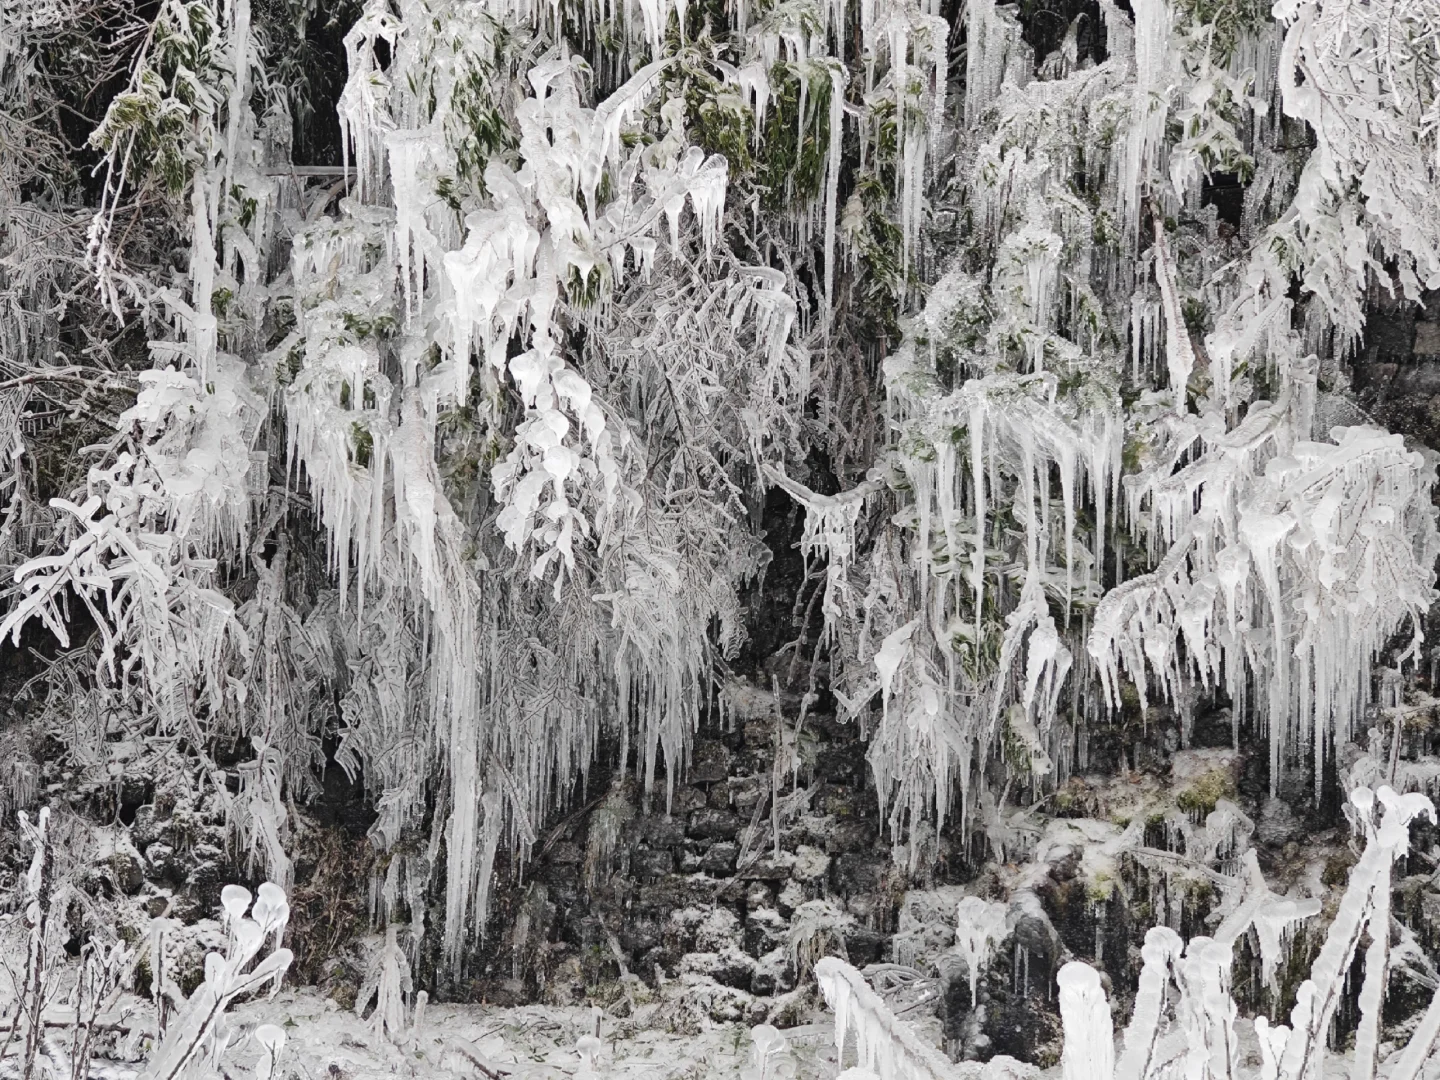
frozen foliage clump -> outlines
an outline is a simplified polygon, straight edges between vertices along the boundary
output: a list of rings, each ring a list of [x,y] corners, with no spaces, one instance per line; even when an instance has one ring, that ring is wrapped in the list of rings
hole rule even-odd
[[[1122,664],[1144,697],[1151,676],[1162,693],[1175,694],[1187,679],[1222,688],[1236,701],[1245,700],[1251,684],[1268,690],[1254,705],[1270,730],[1272,785],[1276,784],[1292,745],[1314,747],[1318,782],[1327,740],[1352,738],[1371,694],[1368,666],[1405,619],[1412,626],[1412,654],[1421,645],[1420,619],[1430,604],[1437,535],[1428,503],[1435,467],[1421,452],[1407,451],[1401,437],[1366,428],[1334,428],[1331,443],[1289,441],[1281,413],[1252,408],[1243,424],[1215,441],[1215,457],[1184,466],[1195,438],[1207,443],[1198,426],[1178,431],[1169,456],[1147,483],[1127,477],[1132,514],[1164,556],[1156,571],[1125,583],[1101,599],[1089,640],[1112,699],[1118,703],[1118,669]],[[1256,635],[1257,620],[1268,640]]]
[[[150,1058],[145,1075],[148,1080],[178,1080],[183,1077],[212,1075],[232,1036],[224,1014],[232,1002],[268,986],[275,993],[293,957],[290,950],[278,947],[290,913],[284,892],[272,883],[262,885],[252,908],[250,892],[237,885],[226,886],[223,892],[225,923],[230,939],[226,954],[210,953],[205,957],[204,980],[166,1031],[165,1036]],[[268,939],[272,939],[270,952],[256,962]]]
[[[1036,80],[1011,17],[988,4],[971,5],[958,211],[972,226],[883,367],[895,440],[881,470],[901,509],[863,551],[854,541],[853,503],[875,497],[869,482],[837,496],[800,495],[809,515],[805,540],[846,577],[825,582],[833,677],[844,710],[859,717],[876,696],[882,712],[870,759],[895,828],[923,813],[946,815],[957,782],[962,816],[975,805],[969,790],[997,751],[1030,782],[1070,767],[1071,732],[1134,688],[1141,708],[1162,697],[1187,711],[1198,694],[1229,701],[1238,721],[1268,733],[1272,792],[1296,762],[1311,758],[1318,791],[1329,743],[1352,739],[1373,696],[1372,666],[1401,629],[1410,636],[1401,661],[1417,658],[1440,546],[1432,503],[1434,456],[1370,425],[1315,430],[1319,351],[1354,340],[1370,276],[1378,273],[1413,302],[1435,280],[1433,219],[1415,199],[1436,174],[1435,86],[1413,75],[1412,56],[1435,54],[1425,4],[1391,3],[1355,22],[1327,9],[1280,5],[1283,29],[1237,9],[1223,27],[1198,23],[1188,7],[1138,4],[1133,20],[1106,6],[1107,59],[1078,71],[1074,56],[1047,57]],[[1219,169],[1265,178],[1248,189],[1240,225],[1249,251],[1226,262],[1218,221],[1185,227],[1199,179]],[[1275,147],[1276,115],[1335,125],[1299,169]],[[1370,49],[1370,18],[1395,19],[1394,44]],[[1360,153],[1354,132],[1371,123],[1386,131],[1373,157]],[[1291,278],[1300,279],[1307,331],[1294,330]],[[1301,86],[1287,78],[1314,50],[1315,72]],[[1362,69],[1377,93],[1362,107],[1355,95]],[[1377,271],[1369,248],[1397,261],[1398,271]],[[1403,237],[1388,223],[1423,215]],[[1179,119],[1185,135],[1174,145],[1166,124]],[[1334,79],[1334,98],[1315,86]]]

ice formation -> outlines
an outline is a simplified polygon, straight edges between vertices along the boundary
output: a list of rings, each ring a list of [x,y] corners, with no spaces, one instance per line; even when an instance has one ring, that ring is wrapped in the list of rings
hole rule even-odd
[[[1060,1009],[1064,1030],[1065,1044],[1061,1063],[1064,1080],[1105,1080],[1113,1076],[1114,1054],[1113,1028],[1108,1003],[1097,972],[1086,964],[1073,961],[1060,968],[1057,978]]]
[[[978,897],[967,896],[958,903],[956,918],[956,949],[966,961],[972,1003],[977,1002],[977,990],[980,972],[987,966],[993,947],[1003,938],[1006,923],[1007,909],[1005,905],[986,901]]]
[[[1269,734],[1271,790],[1297,761],[1312,757],[1317,791],[1330,743],[1353,739],[1372,694],[1371,665],[1399,629],[1409,626],[1417,655],[1420,617],[1432,601],[1437,538],[1430,502],[1435,466],[1396,435],[1365,425],[1316,430],[1315,359],[1285,321],[1291,309],[1274,249],[1257,248],[1197,291],[1178,271],[1170,219],[1191,195],[1197,160],[1263,150],[1240,141],[1220,104],[1251,76],[1198,52],[1168,3],[1137,4],[1133,20],[1106,9],[1110,56],[1091,70],[1034,81],[1012,17],[988,4],[969,4],[965,120],[980,127],[965,192],[995,266],[984,281],[959,258],[936,284],[884,371],[898,449],[885,463],[902,507],[903,541],[876,546],[869,567],[846,551],[832,502],[811,501],[807,541],[847,568],[855,584],[827,583],[827,615],[857,643],[838,674],[842,705],[855,715],[878,692],[885,711],[870,757],[897,831],[906,815],[946,814],[952,782],[968,814],[975,771],[1008,737],[1031,745],[1032,728],[1063,775],[1072,724],[1081,722],[1096,682],[1110,708],[1119,708],[1123,680],[1148,701],[1219,692]],[[1343,334],[1355,331],[1360,278],[1331,283],[1339,265],[1368,265],[1360,254],[1332,255],[1313,220],[1318,204],[1349,203],[1341,178],[1364,169],[1348,121],[1307,165],[1293,204],[1266,236],[1298,236],[1313,306]],[[1091,286],[1107,256],[1087,241],[1102,221],[1118,225],[1124,252],[1147,248],[1146,270],[1113,316]],[[1055,184],[1084,154],[1067,132],[1100,130],[1118,110],[1129,114],[1093,201],[1085,203]],[[1387,231],[1388,193],[1363,206],[1409,295],[1430,276],[1432,219],[1404,239]],[[1106,351],[1097,333],[1109,318],[1130,338],[1135,379],[1153,368],[1170,396],[1152,393],[1128,417],[1114,368],[1085,357]],[[1412,178],[1429,144],[1403,89],[1386,109],[1397,160],[1390,175]],[[1162,183],[1167,118],[1187,93],[1195,94],[1194,137],[1171,163],[1175,184]],[[1320,70],[1343,84],[1365,29],[1334,24],[1315,36],[1332,43]],[[1236,407],[1240,364],[1265,364],[1279,393]],[[1311,9],[1283,7],[1288,55],[1309,55]],[[1286,114],[1319,122],[1319,94],[1282,84],[1277,91]],[[1201,294],[1217,313],[1212,333],[1196,332],[1191,306]],[[1149,569],[1127,578],[1122,551],[1136,544],[1147,552]],[[994,516],[1013,506],[1019,540],[1000,540]],[[1245,32],[1234,49],[1247,63],[1267,40]],[[1418,203],[1396,191],[1396,214],[1420,213]],[[1403,65],[1384,77],[1399,88],[1411,76]],[[1058,314],[1090,312],[1062,328]],[[1250,98],[1258,124],[1269,115]],[[1320,180],[1332,157],[1339,172]]]
[[[459,553],[468,544],[433,459],[445,410],[471,407],[475,384],[488,396],[488,423],[499,424],[499,395],[512,386],[524,413],[491,471],[496,530],[532,578],[549,580],[558,611],[584,602],[566,589],[577,574],[611,615],[611,632],[572,641],[554,671],[586,695],[612,673],[614,692],[633,714],[634,744],[648,788],[663,754],[671,783],[699,713],[718,619],[721,651],[734,647],[734,601],[725,584],[755,573],[741,561],[713,582],[670,615],[691,568],[674,551],[694,525],[655,519],[634,471],[645,450],[635,431],[606,416],[614,407],[565,356],[564,329],[591,290],[621,289],[633,274],[648,284],[666,240],[673,260],[693,241],[701,262],[715,259],[726,210],[727,162],[689,142],[660,43],[671,8],[642,6],[641,18],[624,17],[631,40],[649,42],[653,58],[588,107],[588,67],[554,48],[528,70],[513,108],[516,155],[491,154],[480,169],[484,197],[457,222],[430,193],[464,166],[455,136],[473,103],[455,72],[495,61],[500,43],[476,11],[447,10],[454,33],[437,36],[414,4],[396,13],[372,5],[345,39],[351,72],[339,105],[358,180],[338,219],[325,218],[296,238],[294,267],[304,365],[287,394],[291,452],[315,492],[342,594],[363,608],[394,543],[417,604],[431,613],[438,664],[449,684],[434,689],[450,765],[447,951],[457,961],[470,924],[483,929],[488,868],[502,833],[523,846],[527,823],[543,816],[549,795],[585,767],[595,732],[566,737],[562,753],[544,756],[515,730],[509,690],[488,673],[503,667],[496,640],[468,629],[489,611]],[[897,176],[905,252],[919,229],[927,122],[904,120],[913,108],[937,124],[946,102],[946,27],[935,15],[898,3],[860,13],[870,91],[894,95],[904,163]],[[813,119],[826,144],[816,209],[821,221],[825,297],[834,295],[846,84],[840,65],[815,61],[818,46],[780,12],[753,14],[735,11],[745,56],[720,74],[751,102],[758,129],[775,94],[773,67],[782,62],[800,80],[802,136],[810,91],[829,103]],[[734,338],[759,344],[776,389],[790,379],[798,317],[787,276],[767,266],[733,264],[721,274],[717,293]],[[391,379],[377,334],[355,336],[356,310],[380,303],[398,278],[401,380]],[[771,399],[765,415],[746,416],[748,449],[761,462],[776,429],[794,427]],[[642,117],[659,114],[664,135],[647,146],[630,139]],[[545,30],[543,10],[496,10]],[[844,589],[844,563],[834,559],[827,594]],[[488,730],[475,729],[476,707],[494,717]],[[422,85],[431,97],[422,109],[414,95]],[[388,66],[375,58],[381,46],[395,58]],[[495,797],[467,797],[499,783]],[[672,400],[679,372],[665,376]]]
[[[835,1042],[843,1064],[848,1037],[853,1033],[859,1069],[876,1074],[883,1080],[945,1080],[951,1073],[950,1062],[936,1051],[919,1040],[902,1022],[898,1021],[856,970],[845,962],[834,957],[826,957],[815,966],[815,977],[828,1004],[835,1014]]]

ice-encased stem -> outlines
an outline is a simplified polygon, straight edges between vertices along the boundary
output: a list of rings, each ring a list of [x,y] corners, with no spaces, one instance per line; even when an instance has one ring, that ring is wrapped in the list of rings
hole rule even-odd
[[[1057,975],[1059,990],[1059,1004],[1064,1033],[1064,1047],[1061,1058],[1062,1080],[1114,1080],[1114,1043],[1113,1024],[1108,1003],[1098,973],[1088,965],[1074,960],[1061,967]]]
[[[1386,786],[1375,792],[1363,787],[1351,793],[1351,807],[1367,840],[1363,854],[1353,869],[1327,938],[1311,969],[1311,976],[1301,985],[1291,1016],[1291,1032],[1280,1062],[1280,1080],[1322,1080],[1327,1031],[1344,990],[1345,976],[1362,934],[1376,917],[1379,892],[1388,893],[1392,864],[1409,850],[1409,821],[1420,815],[1435,820],[1435,811],[1428,798],[1418,794],[1400,796]],[[1388,901],[1386,922],[1371,934],[1389,936]],[[1378,1001],[1383,982],[1369,994]],[[1370,985],[1371,973],[1367,968],[1366,985]],[[1375,972],[1375,978],[1383,980],[1383,973]],[[1374,1057],[1373,1042],[1367,1051]],[[1368,1067],[1373,1076],[1373,1061]]]
[[[952,1068],[947,1059],[918,1039],[905,1024],[897,1019],[856,969],[836,957],[825,957],[815,965],[814,973],[825,999],[835,1014],[835,1036],[837,1051],[842,1064],[847,1037],[853,1028],[855,1034],[859,1068],[878,1074],[882,1080],[953,1080]]]
[[[1178,935],[1168,927],[1154,927],[1147,932],[1142,951],[1143,964],[1131,1020],[1124,1033],[1124,1046],[1115,1075],[1116,1080],[1148,1080],[1159,1038],[1172,967],[1182,953],[1183,943]]]

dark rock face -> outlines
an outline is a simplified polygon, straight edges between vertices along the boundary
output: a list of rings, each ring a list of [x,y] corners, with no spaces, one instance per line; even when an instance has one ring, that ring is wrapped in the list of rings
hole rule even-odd
[[[480,976],[454,993],[497,1002],[507,995],[560,1001],[607,1000],[627,974],[651,985],[682,983],[689,1005],[718,1023],[734,1017],[778,1023],[805,1022],[810,1005],[797,1009],[797,993],[814,1002],[808,966],[828,951],[859,967],[893,962],[897,912],[907,889],[960,879],[974,867],[953,853],[921,859],[912,875],[896,867],[865,762],[865,745],[857,728],[814,713],[807,717],[798,774],[774,775],[777,739],[793,730],[794,717],[742,715],[727,729],[702,731],[694,746],[692,768],[674,788],[668,814],[658,792],[647,801],[634,778],[609,776],[603,799],[596,791],[586,812],[561,818],[520,881],[499,881],[486,949],[474,959]],[[607,841],[601,825],[622,820]],[[944,908],[953,925],[953,903]]]
[[[739,817],[727,811],[707,807],[694,811],[690,816],[686,831],[688,836],[703,840],[732,840],[738,835],[741,825]]]
[[[838,894],[851,895],[875,892],[882,888],[890,871],[891,863],[889,853],[857,853],[843,854],[832,862],[834,868],[830,882]]]
[[[788,943],[789,923],[779,912],[770,908],[762,907],[748,911],[746,919],[744,938],[746,951],[757,959],[777,949],[784,948]]]
[[[1349,376],[1359,403],[1373,418],[1391,430],[1413,437],[1433,448],[1440,447],[1440,292],[1428,292],[1419,304],[1388,296],[1383,289],[1374,289],[1362,347],[1350,365]]]

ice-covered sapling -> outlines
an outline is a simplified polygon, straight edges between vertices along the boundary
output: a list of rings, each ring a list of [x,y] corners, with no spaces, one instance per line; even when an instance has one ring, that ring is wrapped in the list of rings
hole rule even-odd
[[[395,1042],[402,1041],[410,1032],[412,1025],[406,1022],[406,998],[413,990],[410,964],[397,939],[397,927],[391,924],[387,929],[384,943],[374,956],[355,1003],[356,1016],[363,1016],[373,1000],[374,1009],[369,1018],[375,1032]]]
[[[229,1042],[230,1035],[225,1018],[226,1011],[236,999],[270,986],[273,995],[292,960],[291,950],[278,947],[289,916],[288,902],[282,889],[271,883],[262,884],[252,908],[250,892],[242,887],[229,884],[222,892],[225,920],[230,939],[225,956],[213,951],[206,956],[204,981],[190,997],[183,1013],[170,1027],[147,1068],[145,1080],[174,1080],[200,1074],[202,1063],[213,1067]],[[273,936],[272,952],[255,962],[266,943]]]

